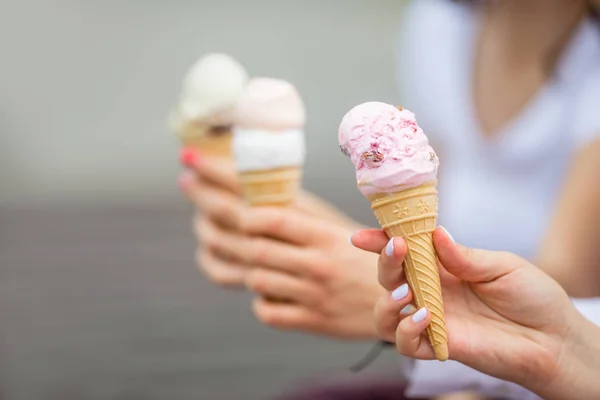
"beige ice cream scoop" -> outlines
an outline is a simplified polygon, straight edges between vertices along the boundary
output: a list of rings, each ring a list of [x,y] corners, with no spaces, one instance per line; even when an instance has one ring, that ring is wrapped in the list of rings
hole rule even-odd
[[[227,54],[212,53],[203,56],[196,61],[184,78],[179,103],[169,116],[169,125],[180,139],[186,148],[197,148],[206,154],[231,158],[231,151],[232,131],[235,120],[235,112],[238,99],[247,84],[248,76],[243,66]]]

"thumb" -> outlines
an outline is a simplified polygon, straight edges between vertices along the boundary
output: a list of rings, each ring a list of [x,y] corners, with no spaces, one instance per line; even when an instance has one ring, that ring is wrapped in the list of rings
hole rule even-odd
[[[491,282],[505,275],[509,274],[526,265],[526,261],[511,253],[473,249],[457,244],[443,227],[439,227],[434,231],[433,238],[434,244],[439,259],[444,268],[450,273],[458,278],[467,282],[480,283]]]
[[[236,169],[232,161],[221,157],[208,156],[203,154],[200,149],[190,148],[183,148],[180,153],[180,160],[183,165],[190,169],[194,170],[198,177],[215,185],[223,188],[234,194],[241,195],[241,189],[239,183]]]

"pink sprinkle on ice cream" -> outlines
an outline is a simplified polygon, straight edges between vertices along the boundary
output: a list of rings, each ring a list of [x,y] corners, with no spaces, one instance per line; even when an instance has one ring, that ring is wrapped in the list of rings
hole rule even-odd
[[[346,114],[341,123],[338,136],[340,148],[350,159],[355,166],[358,186],[361,192],[366,196],[378,193],[391,193],[417,187],[425,183],[436,179],[439,161],[434,151],[429,145],[427,137],[417,123],[413,113],[405,109],[400,109],[388,104],[377,102],[367,102],[355,107]]]

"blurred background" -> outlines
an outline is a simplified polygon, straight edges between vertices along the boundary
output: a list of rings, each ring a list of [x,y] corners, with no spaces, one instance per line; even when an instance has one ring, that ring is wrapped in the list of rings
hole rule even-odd
[[[24,0],[5,2],[0,13],[0,46],[3,50],[0,72],[0,303],[0,396],[8,400],[51,399],[236,399],[264,399],[324,373],[341,373],[363,356],[372,343],[344,343],[298,334],[281,334],[260,325],[251,314],[247,294],[215,288],[195,269],[190,207],[177,189],[178,143],[166,128],[165,116],[177,99],[183,75],[200,54],[212,51],[226,52],[244,63],[250,74],[278,77],[294,82],[307,103],[309,122],[307,127],[309,156],[304,186],[337,204],[360,222],[375,223],[367,203],[356,189],[352,166],[337,148],[337,125],[349,107],[371,99],[399,103],[394,77],[393,53],[403,0],[356,0],[84,1],[66,0],[49,2]],[[383,357],[373,369],[396,365],[393,357]]]

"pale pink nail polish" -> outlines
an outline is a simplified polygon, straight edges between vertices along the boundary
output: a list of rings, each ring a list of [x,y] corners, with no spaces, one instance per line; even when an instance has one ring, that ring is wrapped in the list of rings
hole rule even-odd
[[[389,257],[393,256],[394,252],[394,238],[392,237],[388,242],[385,249],[385,254]]]
[[[440,226],[441,228],[445,233],[451,240],[453,242],[455,242],[455,240],[445,227],[441,226]]]
[[[402,314],[410,314],[414,312],[415,311],[415,307],[411,304],[409,304],[403,308],[400,312]]]
[[[423,321],[426,318],[427,314],[427,309],[424,307],[423,307],[413,314],[412,317],[411,317],[414,323],[419,323]]]
[[[396,289],[391,293],[391,296],[394,300],[399,301],[403,299],[407,296],[409,291],[408,284],[405,283]]]

